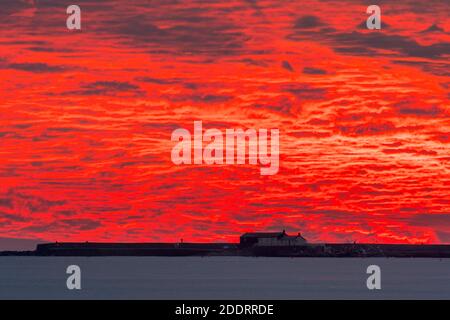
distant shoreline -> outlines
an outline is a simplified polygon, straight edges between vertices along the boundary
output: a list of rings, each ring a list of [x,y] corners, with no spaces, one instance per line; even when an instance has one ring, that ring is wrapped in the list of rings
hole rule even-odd
[[[51,243],[39,244],[34,251],[1,251],[0,256],[231,256],[264,257],[332,257],[340,258],[345,257],[399,257],[408,258],[450,258],[450,245],[378,244],[365,244],[331,243],[319,244],[309,243],[302,245],[271,246],[257,245],[245,246],[239,243],[95,243],[86,242],[82,243]]]

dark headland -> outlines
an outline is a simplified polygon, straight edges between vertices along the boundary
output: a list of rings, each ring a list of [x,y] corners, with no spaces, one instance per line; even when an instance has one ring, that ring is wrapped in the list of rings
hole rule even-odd
[[[277,257],[407,257],[450,258],[450,245],[403,244],[347,243],[309,243],[300,234],[292,236],[282,232],[264,232],[246,233],[241,236],[239,243],[187,243],[183,242],[175,243],[127,243],[61,242],[38,244],[35,251],[6,251],[0,252],[0,256],[254,256]]]

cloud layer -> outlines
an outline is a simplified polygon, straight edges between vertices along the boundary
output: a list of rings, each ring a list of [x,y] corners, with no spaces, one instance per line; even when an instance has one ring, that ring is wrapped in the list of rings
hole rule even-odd
[[[72,1],[41,0],[33,1],[3,1],[0,5],[0,77],[2,81],[0,131],[0,231],[4,237],[70,241],[212,241],[234,241],[244,231],[285,229],[303,233],[310,241],[449,242],[449,216],[450,194],[450,113],[449,96],[450,26],[448,1],[431,0],[425,6],[414,1],[381,1],[383,30],[364,30],[366,2],[362,1],[334,1],[282,2],[273,0],[247,1],[149,1],[77,1],[82,10],[82,32],[70,32],[65,27],[66,8]],[[174,166],[170,159],[172,130],[182,127],[193,131],[193,120],[203,120],[203,128],[280,128],[281,168],[276,176],[260,177],[258,166]]]

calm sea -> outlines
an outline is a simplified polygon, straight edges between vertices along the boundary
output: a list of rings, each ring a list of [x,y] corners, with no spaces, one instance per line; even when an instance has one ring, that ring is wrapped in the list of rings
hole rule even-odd
[[[450,259],[430,259],[362,258],[258,258],[236,257],[60,257],[0,257],[0,299],[202,299],[355,299],[450,299]],[[66,285],[67,277],[66,270],[69,265],[78,265],[81,270],[81,290],[68,290]],[[366,272],[369,265],[378,265],[381,269],[381,290],[368,290],[366,283],[369,276]]]

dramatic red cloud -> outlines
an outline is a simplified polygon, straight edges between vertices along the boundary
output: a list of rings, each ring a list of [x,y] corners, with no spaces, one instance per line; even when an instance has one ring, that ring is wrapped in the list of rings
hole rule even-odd
[[[27,1],[3,0],[0,5],[0,143],[0,232],[2,237],[72,241],[205,241],[235,241],[242,232],[264,230],[301,231],[308,240],[336,242],[441,243],[450,242],[450,116],[449,91],[450,25],[448,1],[380,1],[383,22],[381,31],[365,29],[367,1],[289,1],[267,0],[227,1],[75,1],[45,0]],[[280,128],[280,173],[261,177],[259,165],[214,166],[175,166],[170,160],[172,130],[181,127],[193,131],[193,120],[202,120],[204,128]],[[66,6],[77,3],[82,9],[82,31],[66,30]]]

